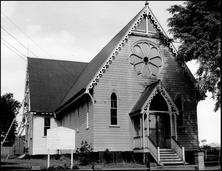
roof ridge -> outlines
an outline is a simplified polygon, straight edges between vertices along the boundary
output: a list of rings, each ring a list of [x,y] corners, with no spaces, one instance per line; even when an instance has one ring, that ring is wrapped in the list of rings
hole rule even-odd
[[[84,63],[88,63],[90,62],[77,61],[65,60],[55,59],[41,58],[32,57],[28,57],[26,58],[33,60],[31,59],[38,60],[48,60],[52,61],[65,62],[71,62]]]

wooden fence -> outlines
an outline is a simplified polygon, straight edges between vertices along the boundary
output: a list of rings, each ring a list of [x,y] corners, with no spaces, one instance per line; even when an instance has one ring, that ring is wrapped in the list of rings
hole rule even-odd
[[[9,146],[2,146],[1,149],[1,156],[3,156],[14,155],[14,151],[13,147]]]

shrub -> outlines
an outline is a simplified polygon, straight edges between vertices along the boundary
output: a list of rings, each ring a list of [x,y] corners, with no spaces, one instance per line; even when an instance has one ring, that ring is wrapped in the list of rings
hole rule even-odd
[[[94,161],[93,152],[93,148],[91,146],[91,142],[89,145],[87,141],[82,141],[80,149],[78,148],[77,147],[76,153],[78,156],[79,161],[80,159],[80,163],[81,165],[85,165],[89,164]]]
[[[110,163],[112,158],[112,155],[110,151],[108,150],[110,149],[106,149],[104,153],[104,156],[106,163]]]

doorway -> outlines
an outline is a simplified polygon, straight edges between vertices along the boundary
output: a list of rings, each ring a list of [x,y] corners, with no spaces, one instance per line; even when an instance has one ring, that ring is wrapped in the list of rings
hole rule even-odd
[[[149,113],[149,134],[150,138],[156,146],[160,147],[161,148],[170,148],[169,139],[171,135],[170,124],[170,117],[167,104],[165,100],[159,92],[152,100],[151,103]]]

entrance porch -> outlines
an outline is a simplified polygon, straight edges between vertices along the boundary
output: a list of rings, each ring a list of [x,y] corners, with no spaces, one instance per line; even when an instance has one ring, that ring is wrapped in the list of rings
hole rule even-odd
[[[185,164],[185,153],[184,148],[178,143],[177,138],[177,120],[178,110],[176,106],[167,93],[160,82],[147,87],[134,107],[130,114],[133,125],[134,153],[150,153],[155,160],[159,165],[168,164]]]

